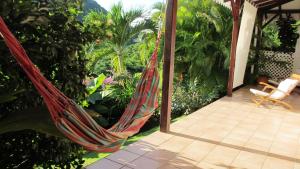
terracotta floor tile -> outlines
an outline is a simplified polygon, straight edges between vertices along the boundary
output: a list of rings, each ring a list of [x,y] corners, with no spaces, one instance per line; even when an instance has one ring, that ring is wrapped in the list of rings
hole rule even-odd
[[[193,125],[194,124],[198,123],[198,119],[181,119],[181,120],[176,122],[172,124],[172,127],[176,127],[187,128]]]
[[[227,169],[230,168],[226,165],[222,164],[212,164],[205,162],[201,162],[197,164],[195,168],[196,169]]]
[[[243,129],[249,131],[249,132],[253,132],[258,128],[258,124],[250,123],[241,121],[236,127],[237,128]]]
[[[262,131],[258,129],[253,135],[251,139],[249,140],[253,139],[252,140],[256,139],[257,141],[257,139],[260,140],[264,140],[269,142],[273,142],[272,141],[275,135],[274,131],[273,133],[269,132],[271,133],[266,132],[262,132]]]
[[[179,156],[184,157],[191,160],[198,161],[198,162],[206,157],[208,153],[216,147],[216,145],[215,144],[207,143],[208,142],[195,141],[188,146],[179,153]]]
[[[263,168],[261,169],[293,169],[295,164],[293,163],[295,162],[292,162],[288,161],[275,158],[269,157],[268,157],[264,163]]]
[[[243,135],[249,137],[253,135],[254,133],[254,131],[252,130],[248,130],[250,129],[236,127],[236,128],[233,129],[230,134]]]
[[[287,144],[276,143],[272,144],[272,145],[269,152],[271,153],[280,155],[289,157],[293,157],[295,156],[297,152],[297,148],[293,147],[289,147],[285,145]]]
[[[148,152],[149,152],[153,151],[157,149],[157,146],[147,142],[143,141],[139,141],[137,142],[129,145],[124,149],[127,151],[137,154],[142,155]]]
[[[226,147],[222,146],[217,146],[209,153],[203,161],[208,163],[216,165],[221,164],[226,165],[230,165],[237,156],[238,155],[240,151],[236,149]]]
[[[182,137],[180,136],[176,136],[171,139],[160,145],[159,148],[162,149],[167,150],[173,152],[177,152],[175,153],[179,152],[192,143],[194,140],[190,139],[192,138],[187,138],[183,136]]]
[[[266,156],[258,154],[242,151],[240,153],[231,165],[236,168],[253,169],[260,169],[263,165],[266,158]]]
[[[150,158],[157,161],[164,163],[166,163],[170,160],[176,157],[177,155],[178,154],[167,150],[162,149],[158,149],[158,150],[153,151],[145,154],[144,156],[148,158]]]
[[[299,136],[299,134],[292,133],[288,133],[281,132],[277,133],[277,134],[274,139],[275,140],[286,142],[291,142],[300,140],[299,139],[300,134]]]
[[[233,146],[242,147],[246,144],[247,141],[242,140],[233,138],[226,138],[222,140],[222,143],[228,144]]]
[[[107,159],[103,159],[101,160],[96,162],[86,167],[88,169],[118,169],[122,168],[123,165],[120,164]]]
[[[272,140],[267,140],[255,137],[251,138],[244,146],[246,148],[248,148],[261,151],[268,152],[272,144]]]
[[[168,164],[169,166],[173,166],[174,168],[185,169],[193,169],[198,162],[193,160],[191,160],[187,158],[179,156],[177,156],[177,157],[169,161]]]
[[[169,164],[159,167],[159,169],[180,169],[176,167],[171,164]]]
[[[300,169],[300,163],[296,163],[294,167],[294,169]]]
[[[173,137],[174,137],[173,135],[164,133],[158,131],[146,137],[141,139],[141,141],[144,141],[150,143],[154,145],[159,145],[163,143]],[[157,139],[158,138],[160,139]]]
[[[125,166],[120,169],[133,169],[133,168],[126,166]]]
[[[122,150],[119,151],[114,153],[107,157],[106,158],[110,160],[124,165],[127,164],[132,161],[138,158],[139,156],[140,158],[140,155],[132,153],[128,151]]]
[[[148,158],[142,157],[139,158],[129,164],[127,164],[127,166],[132,168],[135,169],[157,169],[164,164],[162,163]]]
[[[251,138],[251,135],[249,134],[244,135],[246,134],[242,134],[231,132],[231,133],[227,135],[225,139],[229,139],[238,140],[245,143]]]

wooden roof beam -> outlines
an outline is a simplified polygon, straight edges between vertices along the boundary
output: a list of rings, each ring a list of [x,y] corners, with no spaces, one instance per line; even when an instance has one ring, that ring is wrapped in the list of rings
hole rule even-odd
[[[274,10],[269,10],[264,13],[271,14],[275,14],[288,13],[292,14],[296,13],[300,13],[300,9],[283,9],[279,10],[278,9]]]
[[[292,1],[295,1],[293,0],[276,0],[276,3],[274,3],[262,6],[259,7],[259,10],[262,11],[270,10],[270,9],[283,5]]]
[[[272,5],[275,4],[279,3],[273,0],[267,0],[269,1],[261,2],[260,2],[256,4],[259,8]]]

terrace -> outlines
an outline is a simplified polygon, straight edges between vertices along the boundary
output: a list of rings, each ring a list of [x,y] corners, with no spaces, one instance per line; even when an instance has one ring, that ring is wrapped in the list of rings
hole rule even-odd
[[[81,168],[83,164],[88,169],[112,169],[121,168],[126,169],[208,168],[253,169],[280,168],[300,169],[300,122],[299,87],[289,96],[289,91],[283,94],[288,97],[283,100],[293,105],[291,110],[275,104],[265,104],[258,106],[252,102],[249,89],[263,87],[255,85],[262,72],[270,74],[269,80],[274,84],[295,74],[300,74],[300,0],[214,0],[227,8],[222,7],[208,0],[204,1],[168,0],[167,4],[162,3],[154,5],[150,17],[144,17],[143,9],[125,11],[121,3],[115,4],[111,10],[99,12],[93,11],[86,15],[82,25],[78,23],[79,6],[86,7],[88,3],[65,1],[40,3],[18,0],[13,2],[5,1],[0,20],[0,34],[3,38],[1,52],[3,63],[1,61],[0,126],[1,155],[0,160],[0,168]],[[163,57],[159,51],[159,56],[163,61],[163,66],[158,68],[160,74],[163,67],[162,88],[160,110],[156,111],[143,130],[139,130],[155,106],[156,90],[161,87],[152,71],[156,63],[156,51],[152,55],[152,46],[147,44],[155,43],[156,28],[159,28],[166,17],[165,28],[162,32],[164,46]],[[142,76],[142,87],[132,94],[140,75],[141,68],[146,66],[147,55],[152,56],[149,74]],[[4,45],[5,42],[32,82],[16,67],[16,63]],[[27,58],[22,49],[10,34],[10,30],[17,36],[32,58]],[[82,105],[88,111],[83,111],[57,90],[54,86]],[[138,131],[142,132],[129,138],[122,149],[112,154],[97,152],[116,151],[125,139]],[[85,148],[96,152],[85,151],[81,147],[66,141],[62,133]],[[32,90],[32,83],[44,98],[51,117],[37,92]],[[149,25],[140,21],[140,30],[136,30],[139,19],[149,20]],[[171,124],[171,114],[178,117],[177,121]],[[224,96],[224,86],[227,81],[227,96]],[[42,76],[52,79],[53,86]],[[123,116],[120,114],[131,101]],[[173,92],[173,78],[177,83]],[[265,45],[265,41],[274,43],[269,46]],[[150,32],[149,37],[139,38]],[[278,66],[275,62],[283,63],[283,67]],[[292,87],[296,87],[296,81],[292,81]],[[174,67],[183,69],[174,72]],[[136,12],[134,17],[126,17]],[[11,30],[6,29],[6,21]],[[166,6],[166,15],[162,14]],[[121,116],[121,121],[114,125]],[[178,31],[176,39],[176,22]],[[86,86],[81,85],[83,79]],[[232,40],[230,33],[232,27]],[[61,133],[55,127],[60,128]],[[14,9],[19,12],[10,11]]]
[[[217,101],[176,122],[171,125],[170,132],[164,133],[158,131],[127,147],[87,167],[87,169],[142,169],[152,169],[156,168],[163,169],[175,169],[179,168],[186,169],[240,169],[245,168],[254,169],[258,168],[267,169],[300,169],[300,106],[297,102],[300,96],[296,92],[292,94],[288,101],[294,106],[294,110],[288,111],[280,106],[269,105],[257,107],[251,101],[251,96],[249,93],[249,88],[245,87],[233,93],[233,97],[224,97]]]

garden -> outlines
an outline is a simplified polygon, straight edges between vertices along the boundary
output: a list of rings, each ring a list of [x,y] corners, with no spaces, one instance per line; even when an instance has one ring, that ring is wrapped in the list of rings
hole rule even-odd
[[[116,3],[110,10],[106,10],[93,0],[76,0],[72,1],[54,0],[17,0],[13,1],[3,0],[0,4],[0,15],[25,49],[29,57],[35,65],[50,82],[67,96],[83,107],[98,124],[105,128],[110,128],[118,121],[134,94],[136,86],[155,48],[155,43],[160,30],[164,33],[164,13],[166,6],[163,2],[154,4],[151,10],[137,9],[125,10],[123,3]],[[0,39],[0,167],[9,169],[14,168],[26,169],[33,168],[81,168],[108,154],[91,152],[67,139],[54,125],[46,106],[41,97],[11,54],[4,41]],[[178,9],[175,61],[174,89],[172,100],[172,117],[174,121],[197,110],[211,103],[225,95],[228,73],[232,26],[232,17],[229,9],[210,0],[194,1],[179,0],[180,5]],[[139,133],[128,140],[125,146],[157,130],[159,125],[160,109],[158,108]],[[277,30],[271,25],[264,30],[265,38],[273,38],[271,45],[264,41],[265,46],[271,48],[275,46],[279,48],[281,44]],[[158,53],[158,71],[162,76],[162,64],[164,40],[162,35]]]

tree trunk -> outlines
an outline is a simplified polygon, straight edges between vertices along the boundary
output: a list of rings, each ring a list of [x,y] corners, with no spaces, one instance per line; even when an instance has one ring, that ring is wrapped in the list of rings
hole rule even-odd
[[[125,72],[124,69],[123,62],[123,58],[122,54],[119,53],[118,56],[118,60],[119,64],[118,62],[119,66],[119,71],[120,69],[119,73],[121,74]]]

